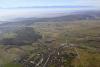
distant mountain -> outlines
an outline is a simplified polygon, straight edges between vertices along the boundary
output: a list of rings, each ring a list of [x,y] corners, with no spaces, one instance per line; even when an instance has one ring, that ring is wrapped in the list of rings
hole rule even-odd
[[[0,21],[0,24],[9,22],[7,21]]]
[[[58,17],[44,18],[33,18],[35,17],[27,18],[16,18],[15,21],[12,21],[8,22],[7,20],[7,23],[4,23],[0,24],[0,30],[6,30],[7,32],[8,29],[11,30],[18,28],[18,27],[29,26],[37,22],[65,22],[72,21],[85,20],[100,20],[100,11],[83,11],[81,12],[80,10],[79,12],[75,12],[69,15],[62,16]]]
[[[77,6],[73,5],[75,6],[70,5],[66,5],[64,6],[35,6],[23,7],[9,7],[9,9],[15,9],[19,8],[17,9],[22,8],[20,9],[25,8],[23,9],[28,8],[89,8],[94,6],[87,6],[75,5]],[[8,9],[6,8],[0,7],[2,9]]]
[[[99,20],[100,18],[100,11],[83,11],[81,12],[76,12],[69,15],[68,15],[57,17],[43,18],[33,18],[35,17],[27,18],[17,18],[13,21],[1,24],[0,23],[0,27],[3,26],[12,26],[25,25],[30,25],[34,23],[35,22],[59,22],[68,21],[72,21],[85,20]]]

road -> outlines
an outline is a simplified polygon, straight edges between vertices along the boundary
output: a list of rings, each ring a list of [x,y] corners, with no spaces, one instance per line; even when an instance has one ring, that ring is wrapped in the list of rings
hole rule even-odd
[[[38,53],[34,56],[31,55],[31,56],[26,59],[25,58],[23,62],[22,62],[24,66],[25,67],[48,67],[53,64],[57,65],[55,66],[58,67],[65,67],[63,65],[65,58],[64,60],[64,55],[66,55],[68,57],[66,54],[67,54],[67,50],[66,52],[67,48],[70,49],[68,48],[73,49],[76,51],[75,54],[79,54],[78,53],[76,48],[71,48],[74,46],[70,45],[70,46],[65,43],[66,44],[61,44],[59,47],[55,48],[47,48],[49,49],[45,51],[47,52],[42,52]],[[65,51],[65,49],[66,49],[66,50]]]

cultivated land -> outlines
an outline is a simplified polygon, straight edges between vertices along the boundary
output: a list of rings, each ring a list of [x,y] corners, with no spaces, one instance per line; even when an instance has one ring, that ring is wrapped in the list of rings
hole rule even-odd
[[[1,44],[0,47],[0,65],[3,67],[100,67],[100,30],[100,20],[79,20],[75,21],[50,22],[37,22],[31,25],[21,29],[22,28],[19,28],[16,30],[11,31],[4,34],[3,35],[0,39]]]

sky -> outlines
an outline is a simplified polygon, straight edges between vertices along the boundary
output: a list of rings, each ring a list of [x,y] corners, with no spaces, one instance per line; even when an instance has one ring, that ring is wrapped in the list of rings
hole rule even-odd
[[[0,21],[4,21],[9,19],[21,17],[49,17],[61,15],[67,14],[72,11],[76,10],[80,10],[93,9],[100,9],[100,0],[0,0]],[[39,7],[38,9],[35,7]]]
[[[0,8],[13,8],[24,7],[28,7],[41,6],[89,6],[98,7],[99,9],[100,5],[100,0],[0,0]]]

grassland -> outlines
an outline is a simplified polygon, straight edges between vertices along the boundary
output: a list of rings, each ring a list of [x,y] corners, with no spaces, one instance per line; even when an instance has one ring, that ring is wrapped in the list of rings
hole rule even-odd
[[[52,45],[48,46],[52,48],[57,47],[61,44],[66,42],[67,39],[68,43],[73,44],[75,45],[80,57],[79,58],[75,58],[72,62],[73,66],[76,67],[100,67],[100,63],[99,65],[100,59],[100,21],[98,20],[84,20],[82,21],[66,22],[40,22],[36,23],[33,25],[32,25],[35,31],[36,31],[43,35],[43,39],[42,40],[43,42],[48,40],[49,39],[53,39],[54,41],[53,43],[49,43]],[[4,67],[16,67],[14,66],[12,66],[17,64],[12,64],[8,65],[10,64],[7,65],[7,63],[11,62],[15,59],[18,59],[20,55],[24,54],[25,53],[30,53],[28,52],[32,51],[38,47],[39,46],[36,46],[34,42],[32,45],[25,45],[18,47],[14,46],[9,48],[9,49],[5,50],[10,46],[0,45],[0,62],[1,64],[5,63],[5,66]],[[18,66],[15,66],[18,67],[20,67],[19,63]],[[15,35],[11,35],[11,37],[13,36]],[[7,33],[6,37],[8,35]],[[46,44],[46,45],[50,45],[48,44]],[[53,65],[50,66],[53,67]],[[35,46],[33,46],[34,44]],[[67,67],[66,65],[65,67]]]
[[[99,65],[100,59],[100,30],[99,32],[100,28],[100,21],[98,20],[90,20],[92,21],[88,20],[86,21],[82,20],[84,21],[68,22],[61,22],[53,23],[55,22],[49,23],[36,23],[36,27],[35,25],[36,30],[40,32],[44,35],[46,36],[50,36],[55,38],[57,43],[56,45],[53,45],[53,47],[57,47],[57,45],[59,45],[61,43],[66,42],[64,41],[68,40],[68,42],[76,45],[77,47],[77,49],[80,55],[80,58],[79,59],[75,59],[73,62],[73,63],[75,66],[76,67],[100,67],[100,63]]]

